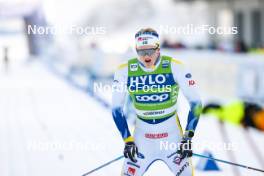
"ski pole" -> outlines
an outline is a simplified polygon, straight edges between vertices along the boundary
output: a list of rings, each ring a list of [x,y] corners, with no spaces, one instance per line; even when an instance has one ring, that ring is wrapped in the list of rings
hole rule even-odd
[[[262,172],[264,172],[264,170],[263,170],[256,168],[240,164],[227,161],[220,159],[214,158],[207,156],[199,154],[193,153],[193,156],[204,158],[205,158],[219,162],[232,165],[235,166],[240,167],[251,170]],[[84,174],[81,176],[86,176],[92,174],[92,173],[97,171],[117,161],[123,158],[124,158],[123,154],[122,156],[120,156],[100,166]]]
[[[235,166],[241,167],[246,169],[262,172],[264,172],[264,170],[262,170],[257,168],[251,167],[244,165],[240,164],[227,161],[215,158],[214,158],[207,156],[202,155],[193,153],[193,155],[198,157],[205,158],[219,162],[232,165]]]
[[[219,120],[218,119],[218,124],[220,132],[224,142],[225,142],[229,143],[230,141],[228,133],[223,121]],[[236,158],[233,151],[231,150],[227,150],[226,153],[227,151],[228,160],[231,162],[237,162],[236,159]],[[232,167],[232,168],[234,175],[238,176],[242,176],[241,175],[237,167]]]
[[[82,176],[86,176],[92,174],[92,173],[97,171],[104,167],[105,167],[123,158],[124,158],[123,154],[122,156],[120,156],[104,164],[103,164],[100,166],[82,175]]]

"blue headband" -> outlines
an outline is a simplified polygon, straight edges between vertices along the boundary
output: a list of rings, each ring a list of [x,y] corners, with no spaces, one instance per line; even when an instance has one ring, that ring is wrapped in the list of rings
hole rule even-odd
[[[140,36],[141,35],[146,35],[144,34],[148,35],[152,35],[158,38],[159,38],[159,36],[157,32],[140,32],[136,34],[135,37],[136,38]]]

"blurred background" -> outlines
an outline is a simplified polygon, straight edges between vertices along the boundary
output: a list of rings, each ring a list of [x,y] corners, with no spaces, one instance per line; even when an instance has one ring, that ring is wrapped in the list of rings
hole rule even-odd
[[[134,48],[134,35],[140,28],[153,27],[160,34],[162,54],[171,56],[183,62],[193,73],[197,81],[204,106],[203,114],[200,120],[194,141],[198,146],[195,152],[255,167],[264,169],[264,109],[264,0],[135,0],[131,1],[123,0],[61,0],[57,1],[47,0],[0,0],[0,167],[0,176],[32,176],[57,175],[73,176],[80,175],[122,154],[123,143],[111,116],[111,84],[116,66],[137,55]],[[193,157],[193,164],[197,175],[257,176],[261,173]],[[122,159],[90,175],[116,175],[121,173]],[[145,175],[172,175],[163,162],[156,162]],[[189,106],[181,93],[178,107],[182,125],[185,126]],[[125,108],[130,126],[133,130],[135,116],[128,97]],[[103,85],[99,90],[95,85]]]

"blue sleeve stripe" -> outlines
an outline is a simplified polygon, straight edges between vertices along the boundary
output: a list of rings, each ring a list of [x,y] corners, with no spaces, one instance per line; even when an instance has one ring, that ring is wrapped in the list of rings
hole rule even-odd
[[[126,119],[126,118],[123,113],[122,108],[118,107],[119,108],[114,108],[112,111],[113,118],[116,125],[118,129],[121,134],[122,138],[125,139],[129,137],[130,136],[131,136],[128,126]]]
[[[197,125],[199,120],[199,118],[194,116],[194,113],[191,111],[189,111],[188,118],[188,123],[187,124],[186,131],[193,130],[191,131],[195,131]]]
[[[195,112],[200,110],[198,109],[201,107],[201,103],[199,102],[191,102],[190,109],[188,116],[187,126],[186,127],[186,131],[190,130],[195,131],[196,128],[199,120],[199,113]]]

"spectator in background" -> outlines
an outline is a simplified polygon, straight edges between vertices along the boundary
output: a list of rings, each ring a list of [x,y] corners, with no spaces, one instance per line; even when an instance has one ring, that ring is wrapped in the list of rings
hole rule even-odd
[[[9,51],[8,47],[4,47],[3,49],[4,53],[3,63],[5,72],[8,72],[9,64]]]
[[[170,48],[170,45],[167,39],[166,39],[162,42],[161,47],[164,48]]]
[[[177,49],[185,49],[186,47],[183,43],[179,42],[170,42],[166,39],[162,42],[161,46],[162,48]]]
[[[203,109],[202,114],[208,114],[213,115],[219,119],[221,121],[222,121],[237,125],[242,125],[245,127],[252,127],[262,131],[264,131],[264,109],[259,105],[254,103],[250,103],[241,101],[235,101],[228,104],[223,105],[215,104],[217,103],[212,103],[205,105]]]
[[[238,40],[237,42],[236,40],[235,47],[235,52],[241,53],[245,53],[248,52],[248,49],[244,41],[240,40]]]

